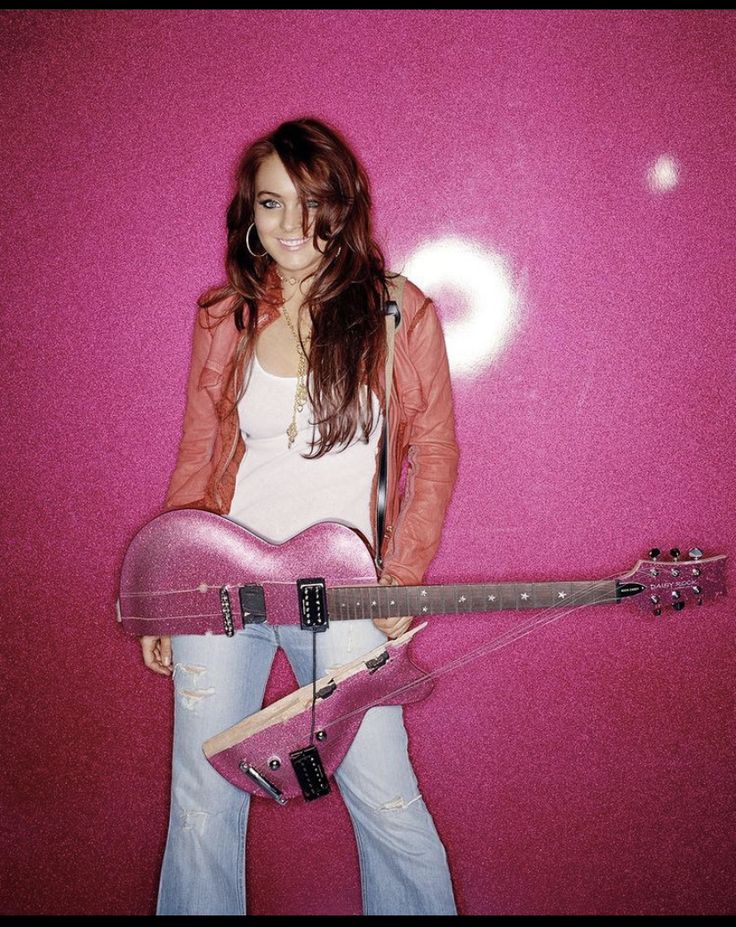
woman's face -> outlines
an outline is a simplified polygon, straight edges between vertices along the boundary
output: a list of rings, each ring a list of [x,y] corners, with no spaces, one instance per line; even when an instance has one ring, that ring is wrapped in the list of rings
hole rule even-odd
[[[307,206],[310,214],[307,236],[303,234],[302,206],[296,189],[279,157],[274,153],[262,162],[256,173],[254,214],[256,228],[260,242],[285,275],[295,276],[299,279],[316,270],[323,258],[323,253],[314,247],[312,236],[314,217],[318,205],[317,201],[308,201]],[[318,240],[320,248],[324,248],[326,242]]]

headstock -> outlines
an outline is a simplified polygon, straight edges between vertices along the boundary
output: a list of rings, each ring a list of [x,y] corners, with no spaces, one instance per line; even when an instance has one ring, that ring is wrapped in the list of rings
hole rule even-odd
[[[687,552],[690,559],[682,560],[680,549],[672,548],[669,553],[670,559],[663,559],[659,548],[649,551],[649,560],[640,560],[631,572],[622,577],[627,583],[620,583],[623,595],[630,595],[642,610],[658,615],[662,614],[663,609],[672,608],[678,612],[690,605],[702,605],[726,594],[725,570],[726,556],[720,555],[703,559],[703,552],[696,547]],[[644,588],[627,591],[625,587],[632,583]]]

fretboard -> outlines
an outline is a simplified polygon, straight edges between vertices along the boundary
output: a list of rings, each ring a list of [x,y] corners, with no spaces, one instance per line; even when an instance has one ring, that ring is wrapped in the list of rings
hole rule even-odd
[[[346,620],[408,616],[439,615],[507,611],[556,607],[570,608],[584,605],[611,604],[617,601],[617,580],[599,581],[483,584],[461,584],[414,586],[371,586],[329,587],[326,592],[329,620]]]

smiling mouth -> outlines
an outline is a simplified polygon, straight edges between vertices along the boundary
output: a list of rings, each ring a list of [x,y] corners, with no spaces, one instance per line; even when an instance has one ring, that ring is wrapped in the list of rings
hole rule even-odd
[[[278,239],[279,243],[283,246],[288,249],[296,249],[300,247],[304,244],[310,239],[305,237],[303,238],[286,240],[282,239]]]

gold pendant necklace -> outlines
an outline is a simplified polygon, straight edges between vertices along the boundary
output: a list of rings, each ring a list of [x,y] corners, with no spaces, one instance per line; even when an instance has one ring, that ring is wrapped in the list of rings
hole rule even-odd
[[[276,273],[280,280],[287,283],[292,286],[295,286],[298,282],[296,277],[292,276],[293,277],[286,277],[277,270]]]
[[[289,450],[294,443],[297,436],[297,415],[303,411],[308,397],[306,383],[307,358],[297,331],[288,314],[285,304],[282,304],[281,309],[285,320],[294,338],[299,359],[297,371],[297,379],[292,420],[286,432],[289,440],[288,446]],[[311,333],[303,340],[307,345],[311,338]]]

